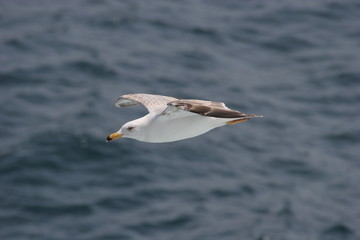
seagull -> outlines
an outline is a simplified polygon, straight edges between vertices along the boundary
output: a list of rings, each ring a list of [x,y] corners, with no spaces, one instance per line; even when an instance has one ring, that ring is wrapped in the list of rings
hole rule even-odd
[[[115,101],[115,106],[120,108],[122,107],[133,106],[142,104],[146,107],[149,113],[143,117],[126,123],[116,132],[109,135],[106,140],[108,142],[120,138],[129,138],[151,143],[159,143],[172,142],[194,137],[205,133],[215,128],[227,125],[233,125],[238,123],[247,121],[252,118],[263,117],[259,115],[247,114],[227,108],[224,103],[210,101],[191,99],[181,99],[167,96],[148,94],[139,94],[127,94],[120,97]]]

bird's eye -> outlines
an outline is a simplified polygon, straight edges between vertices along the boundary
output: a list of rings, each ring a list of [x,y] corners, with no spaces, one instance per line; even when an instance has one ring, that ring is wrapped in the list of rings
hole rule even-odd
[[[130,131],[135,127],[131,126],[126,129]]]

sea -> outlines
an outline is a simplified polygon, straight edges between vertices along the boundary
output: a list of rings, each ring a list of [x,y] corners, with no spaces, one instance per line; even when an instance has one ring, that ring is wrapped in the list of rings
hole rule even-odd
[[[0,4],[0,240],[360,240],[360,0],[80,0],[76,1],[22,0],[2,0]],[[116,108],[113,103],[119,96],[131,93],[151,93],[187,99],[202,99],[223,102],[232,109],[265,116],[240,124],[218,128],[198,137],[170,143],[145,143],[130,139],[120,139],[106,144],[106,137],[127,122],[145,115],[147,111],[143,106]]]

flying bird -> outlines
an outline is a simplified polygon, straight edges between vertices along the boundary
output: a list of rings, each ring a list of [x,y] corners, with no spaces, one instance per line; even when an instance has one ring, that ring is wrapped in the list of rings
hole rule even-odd
[[[116,132],[111,134],[106,138],[107,142],[120,138],[130,138],[145,142],[156,143],[172,142],[194,137],[205,133],[215,128],[227,125],[233,125],[238,123],[247,121],[252,118],[263,117],[259,115],[247,114],[227,108],[224,103],[210,101],[190,99],[181,99],[167,96],[148,94],[128,94],[122,96],[115,101],[115,106],[120,108],[122,107],[133,106],[142,104],[146,107],[149,113],[143,117],[126,123]]]

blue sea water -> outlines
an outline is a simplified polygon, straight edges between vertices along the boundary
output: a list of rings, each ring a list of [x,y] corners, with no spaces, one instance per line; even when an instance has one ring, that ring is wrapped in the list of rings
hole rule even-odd
[[[289,0],[269,1],[162,0],[114,1],[85,0],[75,1],[13,0],[0,3],[0,240],[101,240],[118,239],[123,240],[164,239],[223,240],[245,239],[259,240],[360,240],[360,235],[360,63],[360,2],[355,0],[293,1]],[[122,124],[145,114],[147,109],[140,107],[118,109],[113,106],[115,99],[123,94],[137,92],[159,94],[183,98],[198,98],[225,102],[230,107],[247,113],[262,114],[264,118],[217,129],[198,137],[172,143],[152,144],[126,139],[105,143],[106,136],[120,128]]]

